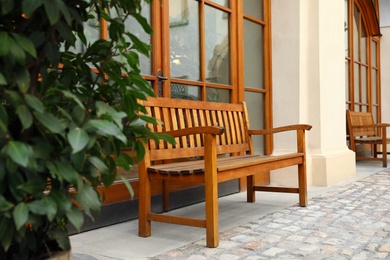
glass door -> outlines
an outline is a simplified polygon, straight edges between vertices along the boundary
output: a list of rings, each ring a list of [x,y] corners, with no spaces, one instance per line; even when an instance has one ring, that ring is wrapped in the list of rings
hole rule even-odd
[[[160,81],[157,92],[159,96],[186,99],[225,102],[231,102],[232,83],[231,76],[231,19],[232,9],[228,1],[224,0],[215,1],[177,0],[168,0],[163,2],[162,10],[164,14],[162,21],[162,32],[168,37],[162,37],[161,70],[162,71]]]

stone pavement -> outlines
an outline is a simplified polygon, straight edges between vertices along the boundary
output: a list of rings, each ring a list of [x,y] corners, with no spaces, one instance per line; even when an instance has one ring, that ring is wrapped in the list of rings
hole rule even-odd
[[[206,248],[204,239],[159,255],[153,258],[162,260],[169,259],[188,259],[192,260],[211,259],[308,259],[390,259],[390,173],[384,170],[380,172],[310,199],[308,207],[291,206],[277,212],[269,214],[256,220],[224,232],[220,233],[220,244],[218,248]]]

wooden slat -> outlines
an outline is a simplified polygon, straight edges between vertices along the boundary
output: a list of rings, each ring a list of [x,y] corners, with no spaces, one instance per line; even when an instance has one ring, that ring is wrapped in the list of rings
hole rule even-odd
[[[223,117],[224,125],[226,129],[225,134],[223,137],[225,140],[225,144],[231,144],[231,131],[230,122],[228,117],[228,113],[227,111],[223,111]]]
[[[183,109],[179,108],[177,110],[177,116],[176,120],[178,121],[179,129],[187,127],[185,125],[184,114]],[[180,142],[181,146],[179,147],[183,148],[187,148],[187,139],[184,135],[182,138],[181,136],[181,140]]]
[[[172,118],[172,131],[173,130],[177,130],[179,129],[178,124],[177,116],[176,113],[176,109],[172,108],[169,109],[170,113],[170,117]],[[175,144],[176,149],[177,147],[181,147],[180,145],[181,139],[178,137],[176,137],[175,139],[176,145]],[[173,120],[173,119],[177,119],[175,120]]]

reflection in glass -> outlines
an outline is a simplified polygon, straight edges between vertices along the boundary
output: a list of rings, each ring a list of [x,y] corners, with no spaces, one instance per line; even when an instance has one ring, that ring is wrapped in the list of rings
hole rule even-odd
[[[201,88],[197,86],[186,85],[182,84],[171,83],[171,97],[174,98],[178,99],[195,100],[201,100]]]
[[[349,26],[348,11],[349,13],[348,2],[350,1],[346,0],[345,1],[345,10],[344,26],[345,44],[345,56],[348,57],[349,55]]]
[[[251,129],[264,129],[264,94],[260,93],[245,91],[245,101],[247,105],[248,112]],[[264,154],[264,140],[263,136],[253,136],[252,138],[254,149],[256,154]]]
[[[367,92],[368,88],[367,75],[368,70],[367,69],[365,66],[361,66],[361,81],[362,97],[361,102],[364,103],[368,103],[368,99]]]
[[[222,6],[229,7],[229,0],[211,0],[214,2]]]
[[[179,0],[169,0],[170,22],[170,59],[171,77],[176,78],[194,80],[200,80],[200,62],[199,39],[199,18],[198,3],[197,1]]]
[[[360,103],[360,72],[360,68],[359,64],[354,64],[354,98],[355,98],[354,102],[356,103]],[[357,111],[359,111],[358,109]]]
[[[249,15],[260,20],[263,20],[263,11],[264,9],[263,4],[263,0],[245,0],[243,1],[244,7],[244,14]]]
[[[361,61],[364,63],[368,62],[367,61],[367,39],[365,27],[366,26],[362,25],[361,36]]]
[[[376,105],[378,103],[377,94],[377,70],[373,69],[372,72],[372,76],[371,74],[372,80],[372,104]]]
[[[372,66],[377,67],[377,43],[374,41],[372,41],[372,50],[371,48],[372,54],[371,56]]]
[[[230,103],[230,91],[225,89],[221,89],[213,88],[208,87],[206,90],[206,100],[212,102],[219,102]]]
[[[353,26],[354,42],[354,54],[355,60],[359,59],[359,25],[358,27],[359,23],[360,12],[356,6],[355,5],[354,12],[354,22]]]
[[[245,72],[244,77],[245,83],[245,87],[260,89],[264,89],[264,43],[263,26],[255,23],[245,19],[244,24],[244,60],[244,70]]]
[[[209,82],[223,84],[230,84],[230,58],[229,51],[230,53],[229,30],[229,19],[225,19],[224,16],[228,15],[222,11],[206,6],[205,19],[205,23],[207,26],[205,27],[206,53],[206,62],[207,66],[206,75],[206,80]]]

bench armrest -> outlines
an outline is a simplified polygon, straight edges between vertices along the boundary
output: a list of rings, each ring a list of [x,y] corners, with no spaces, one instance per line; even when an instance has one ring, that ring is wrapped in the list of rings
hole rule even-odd
[[[221,135],[225,132],[225,128],[224,127],[216,126],[201,126],[199,127],[192,127],[176,130],[164,132],[166,134],[168,134],[172,136],[173,137],[177,137],[189,135],[198,134],[204,134]]]
[[[296,125],[291,125],[273,128],[268,129],[256,130],[248,130],[248,133],[251,135],[263,135],[276,133],[294,130],[309,130],[313,127],[310,125],[302,124],[298,124]]]

